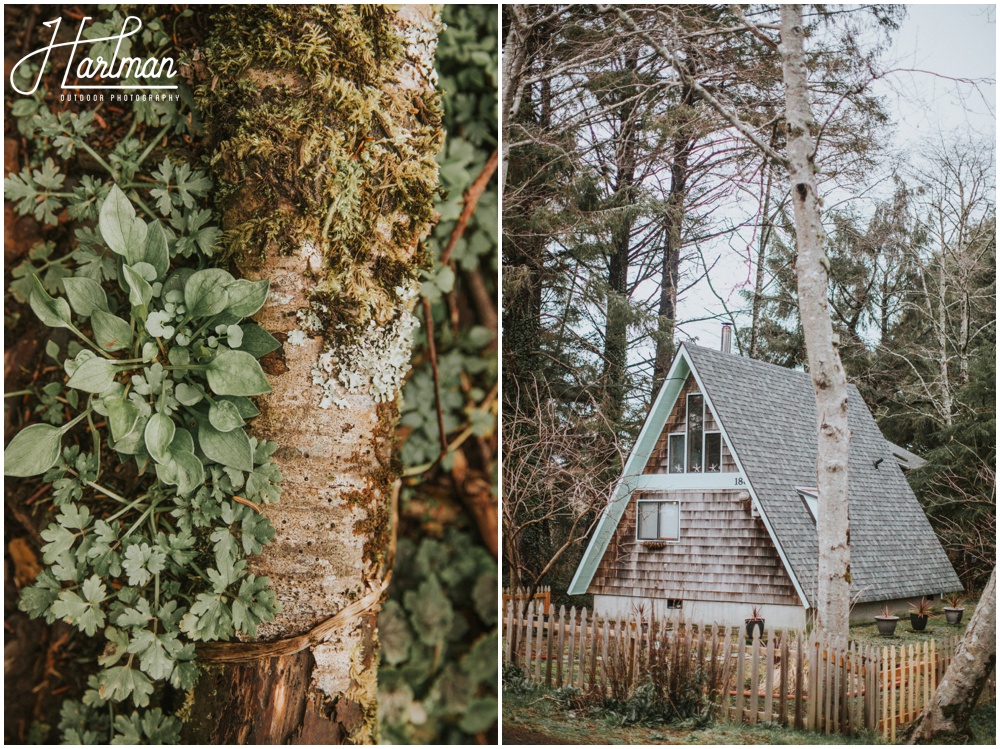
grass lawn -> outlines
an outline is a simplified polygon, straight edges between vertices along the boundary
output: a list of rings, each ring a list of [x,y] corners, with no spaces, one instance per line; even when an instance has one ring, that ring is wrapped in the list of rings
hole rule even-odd
[[[884,743],[878,735],[868,734],[858,737],[830,736],[765,724],[753,726],[719,723],[700,728],[682,724],[658,726],[622,726],[614,715],[603,714],[595,709],[573,707],[550,691],[538,689],[530,693],[512,693],[505,691],[503,695],[502,735],[504,744],[540,745],[545,744],[693,744],[738,745],[767,744],[849,744],[868,745]],[[977,710],[972,727],[976,744],[995,745],[995,704],[984,704]]]
[[[939,640],[963,635],[972,616],[977,601],[965,602],[966,609],[961,622],[957,625],[949,625],[942,610],[931,614],[924,631],[917,632],[912,629],[908,613],[896,612],[900,619],[892,636],[880,635],[874,620],[869,623],[850,626],[850,639],[857,642],[889,646],[916,644],[934,639]]]

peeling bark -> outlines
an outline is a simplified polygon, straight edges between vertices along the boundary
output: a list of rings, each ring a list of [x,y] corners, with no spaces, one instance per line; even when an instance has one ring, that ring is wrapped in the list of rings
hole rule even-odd
[[[792,189],[797,249],[796,266],[800,315],[816,399],[817,425],[817,460],[819,567],[816,607],[818,628],[830,635],[847,639],[850,608],[850,563],[848,485],[848,454],[850,433],[848,424],[847,383],[832,325],[828,301],[829,261],[825,252],[825,233],[822,225],[815,177],[814,154],[817,126],[809,106],[801,5],[783,5],[781,9],[781,50],[788,132],[787,163]]]
[[[434,156],[442,140],[432,64],[439,23],[431,6],[355,8],[261,7],[249,19],[243,10],[222,19],[209,59],[226,83],[206,92],[217,175],[222,186],[221,211],[236,266],[245,277],[270,279],[271,297],[255,320],[284,345],[264,363],[273,391],[258,402],[261,413],[250,425],[255,436],[279,443],[274,458],[283,475],[281,502],[265,509],[278,535],[251,564],[253,573],[269,577],[283,611],[259,629],[259,639],[281,639],[306,632],[380,585],[389,539],[389,501],[400,468],[393,455],[400,373],[381,369],[393,361],[408,369],[411,293],[423,260],[419,244],[429,229],[437,180]],[[202,743],[370,743],[377,740],[377,606],[321,643],[299,654],[210,667],[190,698],[184,740]],[[381,331],[400,331],[381,349],[366,349]]]

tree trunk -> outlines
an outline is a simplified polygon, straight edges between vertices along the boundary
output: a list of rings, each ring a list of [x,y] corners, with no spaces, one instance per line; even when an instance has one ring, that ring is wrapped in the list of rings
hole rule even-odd
[[[972,738],[968,729],[971,716],[987,680],[995,667],[996,655],[996,597],[994,568],[960,645],[933,697],[922,713],[908,741],[913,744],[969,743]]]
[[[653,395],[654,399],[668,372],[674,353],[674,334],[676,323],[677,301],[682,233],[689,174],[689,161],[695,138],[693,131],[695,115],[694,109],[698,96],[691,84],[697,69],[691,54],[685,60],[687,74],[682,82],[681,100],[679,105],[681,122],[672,143],[671,185],[667,201],[667,219],[665,244],[663,252],[657,334],[653,378]]]
[[[399,389],[409,363],[413,318],[410,312],[421,260],[418,245],[429,229],[438,177],[434,156],[442,143],[439,102],[433,87],[433,59],[438,23],[430,6],[322,7],[260,6],[257,12],[222,10],[206,54],[212,83],[203,90],[221,197],[218,202],[233,261],[245,277],[270,279],[271,296],[256,320],[284,345],[263,362],[274,392],[260,399],[254,434],[279,443],[274,458],[284,475],[282,501],[266,510],[278,534],[252,564],[254,574],[268,576],[283,609],[274,622],[260,628],[259,640],[282,640],[307,632],[357,600],[371,595],[376,603],[319,642],[296,654],[209,666],[189,702],[184,741],[195,743],[369,743],[377,740],[377,602],[382,590],[389,542],[389,501],[399,469],[392,451]]]
[[[939,351],[938,359],[939,367],[942,411],[945,425],[951,427],[953,420],[953,411],[949,370],[948,323],[947,309],[948,305],[948,279],[946,274],[945,261],[946,250],[942,242],[941,254],[939,259],[938,302],[937,319],[936,323]]]
[[[797,255],[796,265],[800,314],[817,405],[817,460],[819,567],[816,608],[818,627],[829,635],[847,638],[850,604],[850,563],[848,485],[848,451],[850,434],[847,419],[847,383],[833,331],[828,302],[829,261],[825,252],[825,235],[821,220],[815,177],[814,151],[817,128],[808,100],[801,5],[783,5],[781,9],[781,48],[788,129],[788,164],[796,231]]]
[[[616,144],[615,165],[616,173],[610,248],[603,370],[605,413],[614,424],[620,424],[624,410],[628,346],[627,335],[630,303],[628,281],[632,232],[635,221],[634,206],[637,198],[636,169],[639,122],[639,101],[627,83],[623,88],[622,98],[627,99],[632,94],[631,103],[622,106],[619,112],[621,131]],[[632,82],[637,79],[638,51],[630,51],[625,61],[624,75],[632,74]]]

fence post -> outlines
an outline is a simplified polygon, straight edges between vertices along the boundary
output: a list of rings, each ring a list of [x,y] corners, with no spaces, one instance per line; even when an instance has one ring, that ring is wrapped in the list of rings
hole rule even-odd
[[[609,628],[609,620],[605,618],[602,633],[601,653],[602,661],[602,675],[601,679],[602,693],[606,693],[608,681],[608,650]]]
[[[789,641],[790,634],[787,628],[780,636],[781,645],[780,654],[780,661],[781,665],[779,683],[778,715],[777,719],[780,725],[787,725],[787,690],[789,685],[788,678],[788,670],[790,666],[789,653]]]
[[[579,657],[580,665],[580,675],[579,688],[582,692],[585,688],[586,660],[587,652],[586,647],[588,627],[588,615],[587,608],[583,607],[581,614],[581,628]],[[590,621],[595,619],[593,612],[591,612]]]
[[[804,674],[804,652],[802,634],[801,630],[797,632],[796,641],[796,664],[795,687],[794,726],[796,730],[803,730],[803,724]]]
[[[541,682],[541,664],[543,657],[542,641],[543,633],[543,623],[544,617],[543,608],[540,601],[536,600],[535,605],[535,626],[536,630],[535,643],[535,682]]]
[[[736,699],[734,711],[734,720],[738,722],[743,722],[744,672],[745,666],[744,662],[745,654],[745,640],[742,635],[737,629],[739,642],[737,654],[737,670],[735,694]]]
[[[765,654],[765,679],[764,718],[766,722],[770,722],[774,721],[773,710],[774,670],[774,656],[775,652],[774,643],[774,634],[773,629],[769,629],[767,633],[766,649]]]
[[[547,610],[546,635],[546,669],[545,682],[547,687],[551,687],[552,683],[552,662],[553,658],[555,626],[554,618]]]

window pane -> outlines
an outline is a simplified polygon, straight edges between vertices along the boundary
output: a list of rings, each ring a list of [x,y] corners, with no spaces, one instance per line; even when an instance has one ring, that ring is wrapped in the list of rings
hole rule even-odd
[[[665,502],[659,504],[660,514],[659,536],[661,539],[676,540],[679,538],[679,503],[675,502]]]
[[[721,472],[721,448],[722,442],[721,433],[705,433],[705,468],[706,472]]]
[[[700,472],[702,468],[703,411],[704,405],[704,397],[700,394],[692,394],[688,396],[687,412],[687,449],[688,453],[687,468],[688,472]]]
[[[638,502],[638,539],[657,539],[657,514],[658,504],[651,502]]]
[[[685,464],[685,435],[682,433],[669,435],[669,473],[683,473]]]

